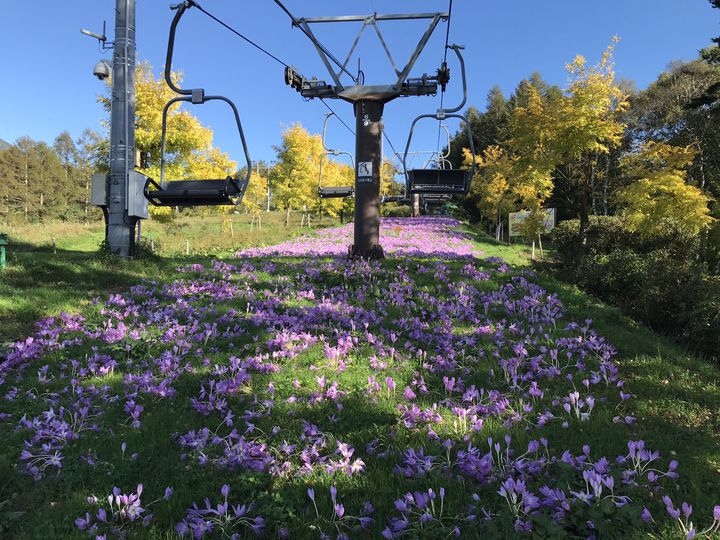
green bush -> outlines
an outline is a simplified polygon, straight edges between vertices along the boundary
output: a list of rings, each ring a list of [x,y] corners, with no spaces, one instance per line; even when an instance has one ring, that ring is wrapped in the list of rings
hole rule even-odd
[[[382,207],[382,215],[388,217],[411,217],[412,213],[412,208],[406,205],[402,206],[393,205],[386,205]]]
[[[627,249],[639,253],[649,253],[656,250],[665,249],[682,257],[688,257],[691,251],[696,254],[699,247],[699,239],[669,225],[665,227],[662,233],[648,238],[628,230],[623,220],[616,216],[591,216],[587,230],[587,240],[586,253],[591,254],[607,254],[619,249]],[[565,262],[573,262],[579,260],[581,253],[579,239],[579,219],[562,221],[553,231],[551,239],[557,250],[558,256]]]
[[[564,274],[582,288],[623,310],[635,318],[664,333],[687,343],[698,351],[716,359],[720,353],[720,279],[712,278],[703,272],[703,265],[699,263],[699,239],[682,234],[670,227],[654,238],[645,238],[626,229],[620,217],[592,217],[587,232],[588,239],[584,257],[580,248],[578,219],[559,223],[552,235],[552,239]]]
[[[704,278],[699,293],[699,300],[691,309],[681,313],[681,322],[685,332],[685,341],[695,350],[716,359],[720,359],[720,277],[714,276]]]

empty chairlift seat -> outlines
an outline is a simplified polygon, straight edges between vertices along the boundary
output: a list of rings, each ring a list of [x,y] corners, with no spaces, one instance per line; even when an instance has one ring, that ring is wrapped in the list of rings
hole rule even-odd
[[[468,194],[476,166],[476,155],[469,120],[463,115],[458,113],[466,103],[467,97],[467,88],[464,61],[460,52],[461,46],[453,45],[447,48],[454,50],[460,63],[462,80],[463,100],[459,105],[453,108],[438,109],[435,114],[424,114],[417,117],[412,122],[403,157],[403,167],[406,175],[407,191],[412,194],[441,195]],[[442,122],[448,118],[456,118],[462,121],[470,150],[471,154],[471,166],[467,169],[459,169],[445,168],[443,163],[438,163],[438,167],[418,169],[407,169],[407,158],[415,126],[420,119],[433,119]]]
[[[155,206],[199,206],[236,205],[241,202],[249,182],[252,167],[244,134],[238,111],[234,103],[226,97],[218,95],[206,95],[203,88],[185,89],[178,88],[172,79],[172,61],[176,29],[181,18],[188,9],[197,4],[187,1],[174,6],[177,11],[171,24],[165,66],[165,79],[169,89],[180,95],[167,102],[162,112],[160,183],[150,178],[146,181],[144,192],[146,199]],[[235,179],[230,176],[220,179],[187,179],[166,181],[165,176],[167,144],[167,118],[170,107],[179,102],[185,102],[195,105],[205,104],[209,101],[221,101],[227,104],[232,111],[247,165],[245,176],[241,179]]]
[[[335,114],[329,111],[325,116],[321,141],[325,152],[320,158],[318,180],[318,190],[317,188],[318,197],[322,199],[331,198],[348,198],[354,196],[354,186],[323,186],[322,180],[323,176],[323,162],[331,156],[347,155],[354,169],[354,161],[351,154],[344,151],[328,148],[325,143],[327,125],[329,118]]]
[[[354,193],[354,188],[351,186],[338,186],[336,187],[330,186],[328,187],[318,187],[318,196],[321,198],[343,198],[352,197]]]
[[[244,192],[247,185],[246,181],[236,180],[228,176],[226,179],[191,180],[179,180],[166,182],[164,189],[152,179],[148,180],[145,187],[145,196],[154,206],[202,206],[225,205],[235,205]]]
[[[413,194],[464,194],[468,193],[473,174],[473,170],[455,169],[411,169],[407,171],[408,177],[408,191]]]

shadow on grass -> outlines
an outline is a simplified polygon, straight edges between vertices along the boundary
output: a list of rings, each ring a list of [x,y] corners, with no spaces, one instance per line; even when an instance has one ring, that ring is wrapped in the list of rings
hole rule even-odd
[[[128,261],[100,253],[56,249],[12,241],[9,247],[7,271],[0,275],[0,342],[17,340],[31,334],[36,321],[49,315],[54,315],[62,311],[77,311],[97,295],[121,290],[137,283],[144,278],[159,278],[179,264],[186,263],[190,259],[156,258],[145,258]]]
[[[720,501],[720,420],[717,413],[720,408],[720,370],[717,365],[689,353],[670,339],[656,333],[625,315],[617,308],[608,305],[568,284],[541,273],[537,282],[550,292],[555,292],[567,310],[570,318],[581,321],[591,318],[598,333],[618,349],[618,365],[627,384],[625,390],[635,395],[629,403],[629,412],[638,418],[627,434],[628,439],[644,439],[649,447],[660,451],[664,459],[679,459],[681,480],[667,488],[707,511]]]

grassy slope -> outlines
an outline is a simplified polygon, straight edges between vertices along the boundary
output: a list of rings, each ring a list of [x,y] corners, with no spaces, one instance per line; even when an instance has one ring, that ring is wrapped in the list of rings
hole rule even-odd
[[[101,225],[55,223],[2,229],[9,237],[7,274],[0,274],[0,343],[18,339],[32,333],[34,323],[44,316],[55,315],[62,311],[76,311],[97,295],[125,288],[144,278],[155,278],[171,276],[178,265],[187,263],[189,259],[185,257],[185,238],[190,240],[191,258],[211,252],[216,256],[228,256],[243,247],[276,244],[303,233],[298,226],[300,218],[293,214],[290,228],[284,228],[285,214],[274,212],[263,216],[263,229],[250,228],[249,215],[232,215],[234,238],[220,216],[198,217],[181,217],[171,224],[152,222],[144,224],[144,238],[154,238],[157,252],[165,257],[151,260],[125,261],[101,258],[95,253],[103,236]],[[54,239],[56,248],[51,247]]]
[[[286,217],[284,212],[261,213],[262,228],[252,225],[250,214],[221,214],[211,212],[206,215],[187,215],[182,213],[170,223],[164,223],[154,220],[147,220],[142,223],[142,236],[147,240],[153,239],[156,252],[166,257],[184,256],[186,252],[186,241],[188,241],[191,255],[229,256],[239,249],[252,246],[275,244],[307,231],[307,227],[300,228],[301,214],[291,212],[289,228],[284,227]],[[0,227],[0,234],[7,234],[11,240],[10,254],[22,250],[51,248],[53,241],[59,250],[87,252],[95,251],[104,237],[104,224],[100,221],[92,221],[87,224],[56,222]],[[320,221],[313,221],[312,227],[337,225],[337,219],[326,216]]]
[[[680,495],[706,511],[720,502],[720,369],[715,365],[689,354],[670,340],[625,316],[617,309],[607,305],[571,285],[546,275],[539,275],[538,283],[549,291],[556,293],[568,310],[570,317],[580,321],[591,318],[597,331],[618,349],[621,373],[627,380],[627,389],[637,397],[630,406],[638,420],[633,430],[637,438],[645,439],[651,448],[658,448],[664,456],[674,452],[680,463]],[[499,256],[514,264],[529,264],[528,247],[521,245],[506,246],[481,233],[474,232],[476,244],[489,256]]]
[[[681,481],[675,495],[692,502],[705,523],[712,504],[720,503],[720,422],[717,414],[720,409],[720,370],[685,353],[680,348],[624,317],[617,311],[552,278],[541,276],[538,282],[550,291],[558,294],[573,318],[580,320],[590,318],[599,332],[619,349],[621,373],[627,378],[627,389],[637,396],[630,406],[639,421],[631,430],[603,429],[607,424],[599,421],[590,423],[583,434],[560,432],[552,436],[568,438],[568,444],[586,442],[597,448],[621,448],[628,438],[643,438],[666,457],[675,451],[680,464]],[[178,412],[159,405],[149,410],[143,433],[120,428],[116,440],[104,440],[103,457],[113,465],[105,470],[106,478],[87,478],[78,470],[65,470],[59,479],[50,478],[20,494],[18,507],[26,509],[33,517],[22,529],[21,537],[52,537],[72,529],[72,522],[83,506],[83,497],[91,490],[100,496],[107,483],[129,487],[129,482],[138,477],[154,490],[147,495],[151,499],[161,495],[157,486],[173,485],[177,492],[192,491],[199,496],[214,495],[218,484],[217,473],[177,474],[177,445],[167,436],[146,437],[145,433],[163,433],[179,430]],[[137,261],[123,263],[103,261],[85,254],[60,252],[54,257],[49,249],[41,256],[18,257],[21,264],[0,282],[0,312],[5,318],[0,323],[0,340],[27,334],[30,322],[41,316],[61,310],[89,311],[88,297],[125,287],[147,276],[171,281],[181,260]],[[371,436],[375,424],[384,425],[394,416],[393,404],[387,399],[368,409],[363,422],[342,422],[336,429],[358,447]],[[304,490],[290,479],[285,486],[258,485],[259,480],[252,475],[233,478],[233,490],[277,489],[279,493],[268,493],[267,497],[304,500]],[[528,264],[526,247],[501,245],[479,236],[477,245],[489,256],[500,256],[514,264]],[[363,477],[341,486],[344,498],[369,491],[395,493],[385,474],[375,477]],[[131,463],[119,449],[121,439],[128,443],[128,454],[139,449],[145,454],[170,456],[159,467],[157,462]],[[178,496],[166,507],[159,506],[156,513],[158,522],[181,512],[191,501]],[[184,401],[196,393],[198,381],[187,379],[177,398]],[[0,454],[0,479],[12,469],[17,456]],[[341,381],[342,385],[363,387],[368,373],[361,372]],[[0,480],[0,503],[18,488]],[[311,352],[300,360],[304,368],[322,355],[321,351]],[[282,391],[298,373],[291,370],[292,377],[276,381]],[[82,448],[95,448],[100,440],[83,441]],[[31,507],[37,499],[47,506],[43,509]],[[67,461],[76,461],[79,447]],[[319,418],[329,411],[315,411]],[[74,494],[66,499],[58,499],[68,493]],[[166,537],[158,531],[157,538]]]

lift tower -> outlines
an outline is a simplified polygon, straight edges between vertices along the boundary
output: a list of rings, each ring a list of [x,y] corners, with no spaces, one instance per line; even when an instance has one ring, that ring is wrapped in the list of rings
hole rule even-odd
[[[449,72],[444,65],[435,75],[409,79],[410,72],[437,25],[449,17],[449,13],[428,13],[304,18],[296,19],[279,0],[274,0],[291,18],[294,27],[298,27],[312,42],[329,73],[333,84],[315,79],[307,79],[290,67],[285,67],[285,82],[306,98],[328,98],[341,99],[353,104],[356,123],[355,170],[355,205],[354,242],[349,248],[349,256],[376,259],[384,257],[379,235],[380,213],[380,176],[382,160],[382,114],[386,103],[400,96],[415,96],[436,95],[439,83],[444,86],[449,78]],[[348,71],[348,63],[364,31],[369,25],[374,29],[397,77],[393,83],[385,85],[364,85],[364,76],[359,73],[355,75]],[[379,27],[377,21],[430,20],[429,24],[403,69],[398,69]],[[311,25],[354,22],[363,23],[346,58],[342,63],[320,43],[311,30]],[[343,74],[349,75],[354,84],[350,86],[344,86],[340,79]]]
[[[135,0],[116,0],[116,13],[113,64],[110,147],[110,178],[107,205],[107,242],[110,252],[125,258],[133,255],[135,228],[138,218],[128,215],[128,207],[130,172],[134,165],[135,147],[135,76],[136,54],[135,27]]]
[[[100,81],[112,76],[111,99],[109,175],[103,174],[94,175],[92,181],[92,204],[102,208],[106,223],[106,242],[110,252],[126,259],[134,255],[135,232],[140,220],[148,217],[147,203],[143,196],[142,191],[146,178],[135,170],[135,71],[136,61],[135,22],[136,0],[116,0],[115,15],[115,34],[113,42],[108,43],[103,29],[102,35],[82,29],[82,33],[98,40],[103,50],[113,49],[112,67],[104,59],[96,64],[93,73]]]

